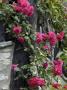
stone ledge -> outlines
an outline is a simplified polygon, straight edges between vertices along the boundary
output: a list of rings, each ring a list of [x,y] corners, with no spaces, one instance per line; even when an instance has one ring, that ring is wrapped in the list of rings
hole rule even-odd
[[[3,42],[0,42],[0,49],[5,47],[12,46],[14,44],[12,43],[14,42],[10,41],[5,42],[7,41]]]

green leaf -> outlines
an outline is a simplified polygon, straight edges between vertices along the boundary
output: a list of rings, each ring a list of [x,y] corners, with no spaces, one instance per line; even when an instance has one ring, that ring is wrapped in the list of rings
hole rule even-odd
[[[19,24],[20,20],[17,15],[16,17],[15,15],[14,20],[16,20]]]

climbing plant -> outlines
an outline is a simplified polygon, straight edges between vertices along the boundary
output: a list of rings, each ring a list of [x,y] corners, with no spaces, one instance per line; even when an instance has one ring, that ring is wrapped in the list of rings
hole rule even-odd
[[[53,51],[55,47],[58,43],[59,42],[63,41],[65,33],[62,31],[65,25],[66,25],[64,17],[65,15],[63,11],[64,10],[62,5],[61,0],[41,0],[35,1],[33,0],[35,4],[36,2],[37,13],[41,16],[39,17],[43,17],[46,16],[46,20],[51,26],[52,27],[57,31],[58,30],[59,32],[52,31],[44,32],[45,33],[39,32],[32,32],[32,25],[29,23],[28,18],[32,17],[35,10],[34,6],[27,0],[17,0],[17,3],[13,2],[13,4],[10,4],[0,3],[0,20],[3,24],[5,31],[5,35],[7,34],[9,36],[9,40],[12,40],[16,45],[16,40],[21,45],[23,50],[28,52],[29,53],[30,63],[26,65],[21,66],[21,67],[17,64],[15,65],[14,63],[12,66],[12,70],[13,68],[14,72],[19,72],[19,73],[15,79],[15,80],[21,77],[25,79],[27,83],[27,86],[25,87],[21,87],[21,89],[28,90],[41,90],[48,89],[48,87],[54,90],[57,89],[62,89],[62,90],[67,87],[58,82],[59,77],[61,77],[63,73],[62,72],[63,61],[58,57],[55,58],[55,61],[54,59],[54,55]],[[24,72],[25,70],[26,72],[26,73]]]

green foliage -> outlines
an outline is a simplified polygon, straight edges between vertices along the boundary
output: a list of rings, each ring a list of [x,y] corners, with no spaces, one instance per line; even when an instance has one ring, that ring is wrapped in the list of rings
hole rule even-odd
[[[60,31],[64,29],[62,28],[64,28],[66,23],[65,22],[64,15],[65,17],[64,9],[62,3],[62,1],[60,0],[43,0],[43,2],[39,1],[38,1],[37,5],[37,9],[39,13],[44,14],[44,17],[45,15],[47,19],[50,20],[50,23],[53,28],[57,31],[58,29]]]
[[[63,63],[67,63],[67,49],[64,49],[62,54],[60,55],[61,59],[65,62]]]
[[[64,48],[67,48],[67,25],[64,30],[65,34],[64,41]],[[66,23],[67,23],[67,22],[66,21]]]

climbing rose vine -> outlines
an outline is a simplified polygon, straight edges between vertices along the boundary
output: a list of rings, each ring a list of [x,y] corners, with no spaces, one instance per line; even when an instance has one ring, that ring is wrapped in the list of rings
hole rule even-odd
[[[17,64],[13,64],[11,67],[14,72],[18,72],[18,75],[15,80],[20,78],[21,77],[26,80],[27,87],[24,87],[25,90],[25,88],[28,89],[33,89],[33,88],[35,89],[40,87],[43,88],[43,87],[45,88],[49,86],[49,87],[51,86],[57,89],[59,89],[62,85],[58,83],[59,82],[55,79],[62,76],[62,69],[63,61],[59,58],[57,58],[54,60],[52,52],[53,49],[54,51],[54,47],[60,42],[58,41],[62,42],[64,38],[64,34],[65,35],[63,31],[58,33],[56,31],[56,33],[52,31],[46,32],[48,33],[44,32],[46,33],[38,32],[32,32],[32,27],[28,20],[27,19],[31,17],[34,13],[35,9],[32,4],[30,4],[29,0],[17,0],[17,3],[14,2],[12,5],[4,4],[0,5],[2,6],[1,9],[1,15],[2,13],[0,20],[3,21],[5,28],[5,34],[9,34],[8,35],[12,41],[16,43],[17,42],[18,42],[20,46],[23,51],[28,53],[29,55],[30,63],[26,64],[28,65],[23,65],[21,66]],[[66,88],[66,86],[63,86],[63,88]]]

